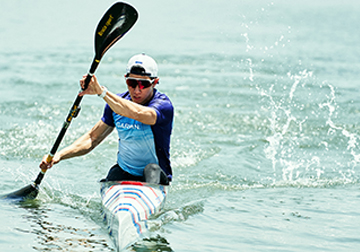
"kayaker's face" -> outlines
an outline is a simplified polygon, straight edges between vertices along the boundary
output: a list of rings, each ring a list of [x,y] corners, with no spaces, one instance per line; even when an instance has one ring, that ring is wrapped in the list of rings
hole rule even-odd
[[[130,74],[127,79],[131,79],[133,78],[141,81],[142,80],[146,80],[151,82],[152,83],[150,86],[146,87],[147,86],[136,85],[135,87],[128,84],[128,88],[132,101],[138,104],[146,104],[151,98],[153,94],[156,83],[153,82],[150,77],[139,75],[134,74]]]

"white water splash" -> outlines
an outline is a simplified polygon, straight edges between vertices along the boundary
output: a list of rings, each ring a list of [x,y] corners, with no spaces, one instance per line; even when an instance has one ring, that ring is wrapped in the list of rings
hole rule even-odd
[[[337,125],[333,122],[333,118],[336,111],[337,106],[335,93],[335,89],[332,85],[328,84],[327,85],[330,89],[331,92],[327,102],[321,104],[318,106],[322,109],[327,108],[328,110],[328,118],[326,123],[329,127],[328,134],[329,135],[333,134],[338,131],[343,135],[349,139],[348,142],[347,150],[349,150],[351,155],[353,156],[353,160],[352,161],[351,160],[349,165],[353,168],[358,164],[360,163],[360,153],[355,152],[358,150],[358,143],[357,141],[359,137],[354,133],[351,133],[342,126]]]
[[[254,81],[254,77],[253,68],[252,61],[249,57],[247,60],[249,65],[249,80],[253,82]]]
[[[291,88],[289,96],[290,100],[292,100],[294,96],[294,92],[295,92],[298,85],[301,81],[302,80],[306,79],[310,77],[312,77],[313,72],[308,72],[307,69],[305,69],[298,74],[292,75],[291,75],[290,71],[288,74],[288,78],[289,76],[291,80],[294,80],[294,82]]]
[[[258,87],[257,88],[261,96],[265,97],[267,102],[267,106],[262,106],[262,110],[267,114],[268,127],[271,132],[270,136],[266,136],[267,144],[264,149],[265,157],[271,161],[275,179],[281,170],[281,180],[290,182],[296,180],[307,178],[320,180],[326,174],[337,172],[340,174],[342,181],[351,181],[355,173],[354,169],[360,162],[358,135],[347,130],[345,126],[336,122],[338,106],[336,102],[336,91],[333,85],[323,82],[319,87],[321,92],[315,96],[308,92],[307,84],[313,76],[312,72],[305,69],[297,74],[287,73],[289,79],[293,81],[286,99],[286,94],[278,93],[274,84],[271,85],[268,90]],[[325,151],[329,153],[336,152],[337,144],[334,140],[335,136],[342,140],[341,136],[346,137],[347,146],[345,155],[351,154],[352,158],[347,164],[343,162],[335,165],[336,168],[328,166],[331,163],[326,155],[317,155],[317,149]],[[309,104],[313,104],[325,97],[318,105],[318,109],[314,106],[313,110],[307,109],[311,114],[303,115],[304,108],[309,107]],[[309,103],[300,104],[298,103],[304,100]],[[315,119],[316,124],[307,121]],[[327,134],[323,135],[323,129],[327,130]],[[308,100],[304,97],[300,97],[304,95],[308,95]],[[328,94],[323,92],[329,89]],[[313,151],[307,150],[312,147]]]

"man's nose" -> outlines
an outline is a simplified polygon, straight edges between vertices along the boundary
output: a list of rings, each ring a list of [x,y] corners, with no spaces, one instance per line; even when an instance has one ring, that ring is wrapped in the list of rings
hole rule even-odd
[[[137,85],[134,90],[137,94],[138,93],[142,91],[141,90],[139,86],[140,85]]]

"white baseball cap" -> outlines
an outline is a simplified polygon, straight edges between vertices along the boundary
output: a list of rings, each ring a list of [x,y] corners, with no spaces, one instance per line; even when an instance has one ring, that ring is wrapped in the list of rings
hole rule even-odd
[[[126,72],[127,75],[131,73],[134,74],[149,76],[149,77],[153,78],[157,77],[158,69],[157,65],[154,59],[149,56],[143,53],[134,56],[130,58],[127,65]]]

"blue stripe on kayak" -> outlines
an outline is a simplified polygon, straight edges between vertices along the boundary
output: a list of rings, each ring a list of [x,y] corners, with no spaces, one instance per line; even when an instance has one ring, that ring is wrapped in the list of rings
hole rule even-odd
[[[125,194],[123,195],[130,194],[135,195],[142,200],[142,201],[148,209],[150,214],[153,214],[156,208],[153,201],[140,189],[131,187],[124,187],[117,190],[116,193],[112,194],[110,197],[104,204],[107,205],[111,204],[111,202],[115,200],[120,194]],[[164,198],[166,197],[165,191],[160,187],[162,193]],[[144,198],[145,198],[151,203],[152,207],[144,200]],[[160,197],[154,192],[158,199]],[[136,192],[141,192],[139,193]]]
[[[117,208],[114,213],[116,214],[119,210],[120,212],[122,208],[123,210],[122,206],[127,206],[129,207],[125,209],[129,209],[131,208],[135,210],[138,217],[138,220],[141,220],[139,211],[134,207],[133,206],[131,203],[121,203],[119,204],[118,204],[116,208]]]
[[[141,233],[140,228],[140,226],[135,220],[134,214],[131,212],[129,208],[121,208],[117,210],[117,212],[119,211],[123,211],[130,212],[131,214],[133,224],[136,228],[137,232],[140,236]]]
[[[164,199],[166,196],[165,190],[164,186],[160,186],[159,189],[160,189]]]
[[[154,212],[155,211],[152,211],[156,209],[156,206],[155,206],[153,201],[148,197],[149,196],[144,193],[143,192],[141,189],[137,189],[135,190],[140,191],[151,204],[152,205],[152,209],[150,209],[150,213],[153,214]],[[158,196],[156,193],[154,194],[157,196]]]
[[[104,203],[104,205],[108,205],[110,201],[114,200],[119,195],[121,190],[117,190],[116,193],[112,194],[108,200]]]
[[[154,213],[153,209],[155,210],[156,208],[153,202],[143,191],[143,190],[137,188],[127,187],[123,187],[122,190],[124,194],[132,194],[138,196],[142,201],[148,209],[150,214],[152,214]],[[152,206],[152,209],[151,206],[145,201],[145,197]]]
[[[124,191],[125,189],[127,190],[130,188],[124,188],[120,190],[119,190],[110,197],[105,203],[105,205],[111,204],[112,202],[112,201],[116,200],[116,197],[121,194],[125,195],[123,196],[130,195],[134,195],[142,201],[145,206],[145,209],[146,207],[151,215],[153,212],[151,208],[148,204],[141,196],[139,193],[131,191]],[[156,208],[155,207],[151,201],[152,200],[148,199],[150,201],[154,208]],[[143,192],[142,195],[144,195]],[[142,192],[141,189],[140,191]],[[122,204],[121,202],[120,205]],[[140,220],[140,217],[139,218]]]
[[[146,194],[144,194],[142,190],[138,189],[133,189],[132,187],[131,191],[125,191],[124,194],[136,195],[137,196],[141,199],[145,206],[148,210],[150,214],[154,214],[152,213],[154,212],[149,204],[144,200],[143,196],[145,196],[152,205],[154,210],[155,208],[155,207],[154,203],[150,200]],[[133,192],[133,190],[141,192],[142,193],[134,192]],[[126,190],[125,187],[124,190]]]

